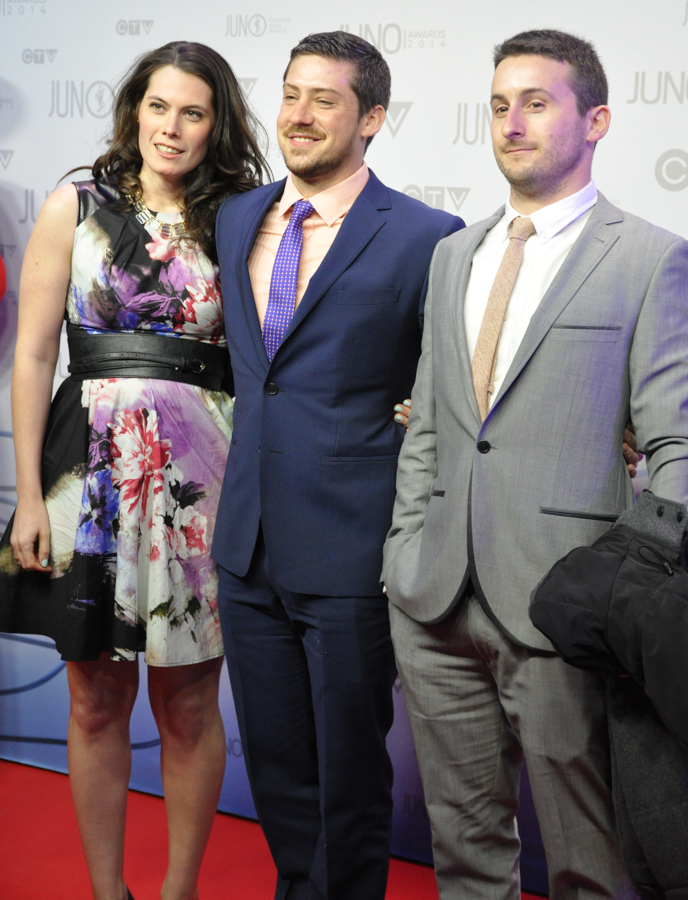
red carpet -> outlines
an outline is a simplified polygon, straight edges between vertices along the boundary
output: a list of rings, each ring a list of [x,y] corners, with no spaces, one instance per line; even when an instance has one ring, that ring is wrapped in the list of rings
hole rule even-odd
[[[36,768],[0,761],[0,899],[5,900],[90,900],[91,895],[66,776]],[[257,824],[218,813],[201,873],[200,900],[272,900],[275,872],[262,832]],[[131,791],[129,799],[125,875],[136,900],[158,900],[166,859],[166,834],[163,801],[159,798]],[[437,893],[432,870],[428,867],[392,859],[387,900],[436,900]]]

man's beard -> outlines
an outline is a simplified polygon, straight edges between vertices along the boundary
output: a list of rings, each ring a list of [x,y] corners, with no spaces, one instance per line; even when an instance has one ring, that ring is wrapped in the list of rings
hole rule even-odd
[[[295,153],[290,161],[286,153],[282,151],[285,164],[292,174],[304,180],[308,180],[318,176],[330,174],[340,167],[350,155],[356,139],[354,134],[349,144],[341,148],[336,152],[332,152],[316,159],[301,159]]]
[[[553,148],[554,152],[531,165],[520,169],[505,166],[500,155],[494,154],[500,170],[511,186],[524,196],[530,197],[547,196],[556,192],[558,187],[570,172],[574,171],[580,162],[585,146],[576,135],[571,135],[570,139],[564,144]]]

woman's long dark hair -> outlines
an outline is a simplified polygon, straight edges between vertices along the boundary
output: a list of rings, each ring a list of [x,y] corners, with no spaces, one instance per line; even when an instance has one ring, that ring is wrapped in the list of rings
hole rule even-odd
[[[170,65],[202,79],[211,89],[214,114],[214,123],[208,139],[207,153],[201,163],[186,176],[182,198],[187,233],[211,259],[216,260],[214,229],[216,214],[220,205],[228,196],[249,190],[261,184],[264,176],[271,177],[269,168],[260,149],[257,135],[265,136],[264,130],[248,107],[234,73],[224,58],[208,46],[199,43],[174,41],[144,55],[136,61],[123,80],[117,92],[114,108],[114,125],[107,151],[96,160],[92,168],[93,178],[110,183],[121,193],[139,199],[142,191],[139,175],[142,164],[142,157],[139,149],[138,108],[146,92],[151,75],[159,68]]]

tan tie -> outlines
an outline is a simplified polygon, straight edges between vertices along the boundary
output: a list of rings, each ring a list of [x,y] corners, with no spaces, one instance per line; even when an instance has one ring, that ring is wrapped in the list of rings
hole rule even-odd
[[[508,303],[521,265],[526,240],[537,231],[529,217],[517,217],[512,221],[509,242],[496,275],[489,297],[481,325],[472,361],[472,373],[474,389],[482,422],[486,419],[489,410],[490,396],[494,390],[493,376],[500,334]]]

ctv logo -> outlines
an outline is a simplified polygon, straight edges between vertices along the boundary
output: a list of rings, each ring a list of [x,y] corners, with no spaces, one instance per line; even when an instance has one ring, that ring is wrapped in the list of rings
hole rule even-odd
[[[243,91],[246,98],[249,98],[257,82],[257,78],[237,78],[238,81]]]
[[[465,200],[471,188],[435,186],[427,186],[423,188],[416,185],[407,185],[403,190],[404,194],[419,200],[431,207],[444,210],[445,208],[445,198],[448,196],[453,203],[454,211],[458,212]]]
[[[675,149],[664,152],[658,159],[655,166],[655,177],[660,186],[666,190],[674,192],[681,191],[688,187],[688,152],[681,149]]]
[[[145,34],[149,33],[154,23],[154,20],[119,20],[116,25],[117,34],[122,35],[141,35],[141,28],[143,27]]]
[[[51,63],[54,61],[57,51],[56,49],[25,49],[22,53],[22,59],[25,64],[43,64],[47,61]]]
[[[390,101],[388,108],[386,112],[386,117],[385,121],[391,131],[392,137],[396,137],[399,130],[403,124],[413,103],[406,101]]]

